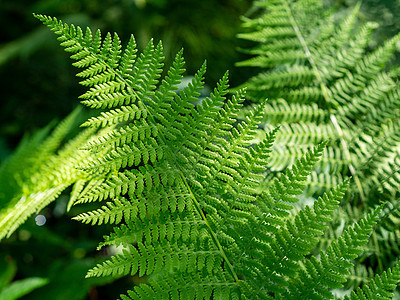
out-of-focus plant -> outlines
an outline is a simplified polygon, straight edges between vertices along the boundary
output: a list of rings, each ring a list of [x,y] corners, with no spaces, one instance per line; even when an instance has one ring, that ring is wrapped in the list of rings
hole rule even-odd
[[[346,9],[355,5],[359,2],[361,3],[360,16],[365,20],[379,23],[379,27],[375,31],[369,43],[370,48],[374,48],[381,44],[390,37],[400,32],[400,23],[397,21],[400,14],[400,0],[365,0],[361,1],[357,0],[325,0],[326,3],[335,5],[339,9]],[[397,55],[395,63],[399,63],[399,55]]]
[[[0,257],[0,300],[13,300],[18,299],[23,296],[31,292],[31,291],[47,284],[47,279],[38,277],[33,277],[15,281],[11,282],[16,273],[17,269],[16,264],[10,257]]]

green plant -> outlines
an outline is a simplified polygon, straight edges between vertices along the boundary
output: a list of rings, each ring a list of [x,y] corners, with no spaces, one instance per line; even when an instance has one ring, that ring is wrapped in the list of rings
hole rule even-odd
[[[92,108],[101,109],[99,115],[88,120],[82,125],[101,129],[98,136],[88,142],[84,148],[92,154],[78,166],[88,178],[77,183],[72,194],[72,203],[106,202],[98,209],[78,215],[75,219],[93,225],[107,223],[114,224],[114,231],[105,237],[99,248],[115,245],[123,247],[122,253],[114,256],[89,271],[87,276],[118,276],[130,274],[145,278],[146,283],[137,285],[120,299],[151,299],[158,297],[165,299],[289,299],[296,297],[303,299],[319,299],[334,298],[333,290],[342,287],[354,259],[362,252],[373,226],[381,218],[384,205],[377,206],[323,250],[312,253],[331,220],[348,186],[347,180],[302,210],[292,209],[305,187],[306,179],[321,156],[326,144],[322,143],[313,148],[265,188],[260,187],[276,133],[273,128],[258,144],[253,144],[258,124],[262,118],[265,102],[255,107],[241,123],[236,118],[242,106],[244,93],[240,89],[230,100],[226,100],[228,77],[226,73],[208,98],[200,100],[198,96],[204,84],[205,63],[189,85],[180,92],[176,92],[184,71],[182,51],[178,53],[172,66],[162,80],[163,56],[161,43],[155,46],[152,41],[138,57],[133,36],[123,51],[118,35],[107,34],[103,40],[98,30],[93,37],[90,28],[84,32],[79,28],[43,15],[35,16],[56,33],[61,44],[74,60],[74,65],[83,69],[78,75],[89,89],[82,97],[82,103]],[[400,278],[400,265],[396,264],[392,269],[371,281],[370,285],[352,292],[350,299],[389,299]]]
[[[48,280],[44,278],[33,277],[20,280],[10,283],[16,273],[16,265],[13,261],[6,257],[2,256],[0,262],[0,300],[13,300],[18,299],[24,295],[28,294],[31,291],[47,284]]]
[[[187,63],[186,67],[188,74],[192,75],[206,56],[209,63],[206,84],[214,84],[220,75],[220,70],[224,70],[232,66],[239,56],[234,47],[236,33],[240,27],[239,15],[246,11],[251,2],[250,0],[205,0],[196,2],[176,0],[36,0],[19,0],[15,1],[2,1],[0,8],[0,26],[9,28],[0,33],[0,75],[2,82],[2,101],[0,101],[0,163],[14,149],[23,134],[45,126],[55,117],[64,118],[75,106],[75,99],[83,92],[73,75],[74,71],[48,30],[38,24],[32,16],[32,11],[57,16],[67,22],[86,27],[99,28],[103,31],[118,32],[122,40],[127,40],[132,32],[135,36],[139,50],[143,50],[151,37],[162,40],[166,46],[164,50],[165,63],[168,67],[172,62],[177,51],[184,46]],[[239,83],[239,74],[233,73],[230,80]],[[22,77],[23,73],[24,83],[22,87],[16,84]],[[60,91],[54,95],[54,90]]]
[[[94,132],[90,129],[85,131],[65,143],[66,136],[72,132],[75,126],[79,123],[78,118],[81,108],[77,109],[61,122],[57,126],[50,134],[51,124],[30,137],[23,139],[15,153],[0,166],[0,240],[11,235],[28,217],[44,208],[57,198],[65,189],[82,177],[83,173],[74,166],[87,158],[88,152],[78,150]]]
[[[256,42],[254,47],[245,51],[254,56],[237,65],[259,67],[261,72],[242,85],[247,87],[249,96],[255,103],[268,98],[263,121],[266,130],[279,124],[280,128],[268,166],[273,171],[282,171],[317,143],[330,139],[322,159],[308,180],[308,194],[316,196],[329,189],[348,176],[353,177],[349,195],[333,223],[321,246],[323,248],[339,234],[344,223],[349,224],[379,202],[388,201],[387,210],[371,240],[350,276],[348,285],[357,285],[366,281],[371,274],[369,268],[381,271],[392,264],[400,252],[396,245],[400,240],[399,224],[400,152],[400,96],[398,66],[387,68],[388,64],[399,44],[400,34],[388,40],[381,46],[372,50],[367,47],[373,31],[377,26],[374,22],[362,23],[357,20],[359,5],[345,18],[338,19],[333,11],[325,12],[320,1],[301,1],[277,0],[275,1],[257,1],[258,13],[252,18],[243,18],[244,31],[238,37]]]

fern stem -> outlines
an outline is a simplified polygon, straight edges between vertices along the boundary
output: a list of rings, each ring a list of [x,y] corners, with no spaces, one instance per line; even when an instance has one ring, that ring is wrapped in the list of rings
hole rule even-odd
[[[237,275],[234,269],[232,264],[225,253],[219,240],[215,233],[211,227],[205,215],[200,206],[200,204],[197,200],[188,183],[183,173],[179,168],[179,166],[175,166],[179,169],[180,176],[188,191],[195,205],[197,211],[205,223],[210,234],[216,246],[220,252],[228,267],[229,271],[234,279],[236,285],[239,286],[239,280]],[[128,90],[137,97],[138,101],[142,101],[135,91],[128,84],[127,86]],[[163,143],[167,146],[167,142],[163,134],[160,132],[159,136]],[[147,109],[148,117],[153,121],[154,125],[156,122],[152,114]],[[119,76],[119,79],[125,82],[123,78]],[[170,157],[175,157],[172,153]]]
[[[375,243],[375,248],[377,259],[379,270],[381,272],[385,271],[384,270],[382,262],[380,248],[376,233],[375,229],[372,233],[372,238],[374,245]]]
[[[324,83],[320,72],[314,60],[307,44],[294,17],[291,9],[289,5],[286,0],[283,0],[285,8],[289,16],[290,21],[295,32],[297,37],[301,44],[308,60],[313,70],[321,89],[324,98],[327,105],[330,116],[329,116],[332,123],[340,138],[341,145],[342,145],[345,157],[349,162],[348,166],[352,177],[353,177],[356,185],[359,192],[361,201],[364,202],[365,198],[361,182],[351,161],[351,155],[347,143],[343,137],[343,132],[338,122],[336,116],[332,112],[329,99],[330,91]]]
[[[225,253],[220,242],[219,242],[218,238],[208,222],[205,215],[201,208],[199,203],[191,190],[191,189],[186,179],[181,172],[181,174],[180,175],[185,185],[188,190],[191,197],[195,205],[196,209],[204,221],[213,239],[221,254],[228,266],[228,268],[235,281],[236,285],[239,286],[239,280],[237,276],[231,263]]]
[[[197,210],[204,221],[211,236],[227,265],[230,272],[234,279],[237,286],[239,286],[239,280],[237,275],[234,270],[232,265],[225,253],[220,242],[219,242],[218,238],[207,221],[206,217],[201,209],[200,205],[191,190],[181,170],[179,170],[180,176],[182,179],[189,192]],[[96,58],[106,65],[108,69],[113,71],[115,73],[116,79],[120,82],[124,83],[127,89],[130,93],[136,97],[137,101],[141,101],[143,103],[139,96],[136,92],[117,70],[111,67],[107,62],[97,56]],[[157,124],[153,116],[149,111],[145,105],[142,106],[146,108],[148,117],[152,120],[154,124]],[[163,143],[167,145],[166,139],[161,132],[159,136]],[[90,50],[86,48],[88,47],[83,47],[83,45],[80,46],[85,49]],[[175,155],[171,155],[172,158]],[[73,39],[71,36],[69,38]],[[177,166],[178,170],[180,168]]]

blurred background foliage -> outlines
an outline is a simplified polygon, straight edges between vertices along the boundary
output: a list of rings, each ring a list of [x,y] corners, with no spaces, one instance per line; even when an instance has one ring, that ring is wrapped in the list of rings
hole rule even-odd
[[[374,33],[373,40],[370,45],[371,49],[381,44],[385,40],[400,32],[400,24],[399,20],[400,12],[400,0],[323,0],[329,5],[334,5],[340,9],[345,9],[354,6],[356,3],[361,2],[361,16],[364,20],[376,22],[379,24],[379,28]],[[398,56],[395,63],[399,63],[399,57]]]
[[[231,72],[231,85],[235,86],[245,81],[256,70],[236,69],[233,64],[242,59],[237,47],[242,46],[235,36],[240,30],[240,16],[251,11],[251,0],[50,0],[0,0],[0,79],[1,85],[0,108],[0,164],[14,150],[23,135],[33,133],[56,118],[61,119],[71,112],[78,103],[77,98],[83,92],[74,76],[77,70],[72,67],[70,61],[51,33],[32,17],[32,12],[55,16],[67,22],[94,29],[100,28],[103,33],[109,31],[118,33],[122,41],[127,41],[131,32],[135,35],[140,51],[151,38],[163,41],[167,67],[178,50],[183,47],[188,75],[193,75],[206,58],[208,66],[207,83],[211,88],[228,68]],[[8,287],[24,279],[32,278],[41,281],[28,287],[33,291],[21,299],[117,299],[120,290],[126,290],[139,278],[117,279],[113,285],[104,285],[110,281],[106,279],[83,279],[87,269],[97,262],[95,246],[107,230],[106,226],[96,228],[71,221],[71,217],[80,213],[77,207],[66,213],[68,197],[66,193],[40,213],[48,219],[44,226],[37,226],[33,217],[8,239],[0,243],[0,268],[0,287]],[[371,47],[400,31],[400,0],[364,0],[361,8],[362,18],[378,22],[381,26],[376,33]],[[327,5],[336,5],[340,10],[353,6],[358,0],[324,0]],[[104,251],[118,251],[118,249],[108,249]]]

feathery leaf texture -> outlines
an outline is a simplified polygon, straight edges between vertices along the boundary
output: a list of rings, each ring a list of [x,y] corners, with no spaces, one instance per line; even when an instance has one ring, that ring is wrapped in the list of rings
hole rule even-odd
[[[63,145],[66,135],[71,132],[74,127],[78,127],[78,118],[82,108],[78,108],[56,126],[49,136],[50,126],[46,127],[33,136],[23,140],[14,154],[0,166],[0,240],[11,235],[29,216],[38,212],[58,197],[62,191],[79,179],[83,178],[84,174],[75,167],[89,155],[89,151],[78,151],[78,149],[88,141],[93,133],[92,129],[85,130]]]
[[[397,259],[397,255],[390,254],[389,237],[391,232],[398,231],[400,210],[398,204],[400,185],[399,177],[400,165],[400,89],[398,85],[398,73],[388,69],[390,61],[400,42],[400,33],[372,51],[367,47],[372,33],[377,24],[357,21],[359,3],[348,16],[338,22],[332,10],[325,10],[320,0],[277,0],[271,1],[263,0],[255,2],[259,13],[252,18],[243,18],[243,32],[239,38],[255,42],[254,48],[243,50],[254,57],[237,64],[241,66],[252,66],[261,68],[261,72],[242,85],[247,88],[248,96],[256,103],[268,98],[263,123],[266,131],[279,124],[280,130],[277,136],[268,166],[274,172],[278,173],[291,165],[310,148],[324,140],[329,140],[323,157],[308,181],[308,195],[317,196],[326,191],[348,176],[352,176],[353,180],[347,200],[358,207],[362,215],[381,201],[389,201],[391,208],[387,207],[379,225],[382,229],[378,230],[368,247],[373,251],[380,271],[391,265],[386,263]],[[345,217],[342,213],[332,226],[337,228]],[[381,253],[386,253],[388,257],[382,257]],[[278,52],[280,56],[279,60],[275,59]]]
[[[355,178],[352,190],[356,191],[360,199],[366,201],[367,195],[382,188],[380,183],[384,181],[388,183],[387,177],[397,176],[397,170],[390,171],[387,166],[395,164],[399,166],[396,160],[400,143],[399,124],[400,91],[396,83],[398,79],[395,72],[388,72],[385,68],[393,55],[400,40],[400,33],[373,51],[368,52],[367,46],[376,23],[358,24],[357,19],[359,5],[337,26],[331,14],[325,12],[320,1],[265,0],[255,2],[260,12],[255,18],[243,18],[244,33],[239,34],[239,38],[255,41],[256,45],[246,52],[255,56],[248,61],[237,63],[242,66],[254,66],[264,68],[262,72],[247,81],[243,86],[247,88],[247,95],[256,102],[269,98],[264,119],[267,129],[277,124],[281,126],[276,142],[270,165],[273,170],[280,171],[293,164],[293,157],[287,154],[293,145],[303,150],[293,155],[298,158],[309,148],[323,140],[329,139],[325,159],[321,161],[322,169],[320,173],[328,173],[332,179],[341,175],[351,175]],[[269,56],[278,52],[285,62],[277,61],[266,66],[261,62],[273,59]],[[385,184],[386,191],[397,196],[398,184]],[[318,13],[322,16],[313,20],[311,16]],[[297,57],[292,57],[292,53],[298,53]],[[273,47],[273,52],[266,50]],[[381,169],[388,171],[381,174]]]
[[[228,73],[224,75],[208,97],[199,101],[199,92],[203,89],[206,64],[202,66],[187,87],[177,92],[185,69],[181,50],[165,76],[161,78],[163,63],[162,45],[150,42],[141,54],[137,54],[134,38],[123,48],[117,34],[108,34],[102,39],[99,30],[93,35],[89,28],[85,31],[51,17],[35,15],[58,36],[60,43],[75,61],[74,65],[84,70],[78,74],[89,89],[82,97],[82,102],[90,107],[103,109],[98,115],[83,124],[95,128],[101,127],[100,135],[89,141],[84,148],[92,155],[78,166],[89,177],[85,182],[79,181],[74,188],[72,205],[90,202],[106,202],[96,210],[76,216],[79,221],[92,224],[113,223],[115,228],[98,247],[120,246],[122,251],[90,270],[86,277],[135,275],[146,276],[148,282],[132,287],[121,299],[241,299],[278,299],[299,292],[305,295],[313,293],[315,282],[321,282],[317,294],[333,298],[332,289],[343,285],[343,277],[351,266],[350,260],[360,253],[382,208],[378,208],[331,245],[327,254],[321,254],[320,259],[310,255],[326,229],[348,186],[348,180],[321,197],[310,207],[291,213],[304,190],[307,179],[322,155],[326,145],[324,141],[308,151],[278,178],[274,179],[267,189],[259,190],[278,130],[273,128],[258,144],[253,144],[265,107],[265,101],[256,106],[242,122],[237,119],[244,100],[244,92],[239,90],[228,100],[226,96],[228,87]],[[302,281],[306,277],[313,280]]]

